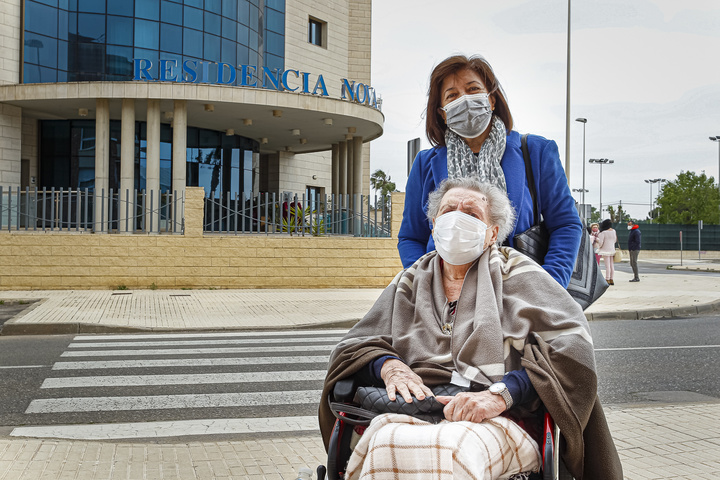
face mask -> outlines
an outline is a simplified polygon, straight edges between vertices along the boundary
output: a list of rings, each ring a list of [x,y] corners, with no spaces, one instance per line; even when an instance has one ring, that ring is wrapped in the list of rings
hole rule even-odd
[[[628,225],[630,226],[627,226],[628,231],[629,230],[632,230],[632,226]]]
[[[436,249],[443,260],[452,265],[463,265],[474,261],[483,253],[487,227],[481,220],[459,211],[453,211],[442,215],[436,219],[433,231],[433,237]]]
[[[487,92],[478,94],[468,95],[462,96],[443,107],[446,114],[446,121],[448,128],[463,138],[475,138],[482,134],[487,128],[492,117],[492,109]]]

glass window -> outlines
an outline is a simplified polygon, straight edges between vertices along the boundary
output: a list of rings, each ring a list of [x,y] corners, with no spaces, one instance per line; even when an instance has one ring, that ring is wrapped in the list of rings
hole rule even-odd
[[[206,33],[204,36],[204,59],[211,61],[217,61],[220,57],[220,37]]]
[[[238,45],[237,50],[237,65],[250,64],[257,65],[257,63],[251,63],[249,60],[249,49],[242,45]]]
[[[208,11],[212,12],[216,14],[221,14],[222,8],[222,4],[221,0],[205,0],[205,10]]]
[[[206,11],[204,14],[205,23],[204,21],[204,31],[212,34],[220,35],[221,29],[221,16]]]
[[[265,4],[266,6],[279,11],[284,12],[285,10],[285,0],[266,0]]]
[[[113,46],[107,45],[107,57],[108,73],[112,75],[120,75],[127,76],[129,80],[134,76],[133,49],[130,47]]]
[[[249,27],[239,24],[237,26],[237,43],[247,47],[249,44]]]
[[[135,5],[135,18],[142,18],[150,20],[159,20],[159,0],[136,0]]]
[[[248,26],[252,29],[260,31],[263,27],[259,22],[259,10],[254,7],[250,7],[250,13],[248,21]]]
[[[159,23],[157,22],[145,20],[135,19],[135,41],[134,43],[135,47],[150,49],[159,49]]]
[[[265,18],[268,30],[278,33],[282,34],[284,31],[285,23],[284,14],[274,10],[270,9],[266,9],[266,13]]]
[[[284,63],[283,58],[272,54],[267,53],[265,60],[266,66],[272,70],[276,69],[282,71],[284,68]]]
[[[58,64],[57,67],[61,70],[68,71],[68,52],[69,46],[68,42],[64,41],[58,41],[58,49],[57,60]]]
[[[237,26],[237,22],[233,20],[226,18],[222,18],[222,36],[223,38],[232,40],[234,43],[236,36]]]
[[[134,58],[139,58],[148,59],[152,64],[151,68],[148,71],[152,78],[158,78],[158,70],[159,60],[158,56],[159,54],[157,50],[150,50],[135,48],[134,51]]]
[[[184,46],[183,53],[188,56],[197,57],[201,58],[203,55],[203,50],[202,46],[203,40],[203,35],[200,31],[184,28],[183,31],[183,44]]]
[[[96,42],[100,43],[104,42],[105,32],[105,16],[96,14],[83,14],[78,14],[78,40],[84,42]]]
[[[245,25],[249,25],[250,17],[250,6],[247,0],[238,0],[238,15],[237,20],[241,23]]]
[[[68,40],[69,19],[68,12],[63,10],[58,10],[58,38],[62,40]]]
[[[236,58],[236,54],[237,46],[235,42],[227,39],[222,39],[222,50],[221,61],[235,66]]]
[[[26,2],[25,23],[25,29],[32,32],[45,34],[49,36],[56,37],[58,32],[58,10],[49,6],[40,4],[30,1]]]
[[[58,0],[35,0],[39,3],[40,3],[54,7],[58,7]]]
[[[222,0],[222,16],[232,19],[237,19],[238,4],[238,0]]]
[[[107,43],[110,44],[132,46],[133,44],[133,19],[128,17],[124,17],[108,15],[107,18]]]
[[[66,10],[68,10],[68,0],[59,0],[58,4],[59,8]]]
[[[160,49],[163,51],[182,54],[183,29],[178,26],[162,23],[161,26],[161,34]]]
[[[266,37],[266,41],[265,45],[266,47],[266,52],[278,55],[282,55],[284,50],[284,36],[276,33],[271,32],[267,32]]]
[[[129,16],[133,16],[133,2],[126,0],[107,0],[107,13],[110,14]]]
[[[40,35],[34,33],[26,32],[24,43],[24,57],[26,62],[32,63],[53,68],[57,68],[57,41],[56,39]]]
[[[183,4],[199,8],[202,8],[203,6],[203,0],[184,0]]]
[[[184,8],[184,17],[183,26],[199,30],[203,30],[203,14],[202,10],[197,9],[186,6]]]
[[[181,5],[167,1],[168,0],[163,0],[161,6],[161,18],[162,22],[166,23],[170,23],[178,25],[182,25],[183,8]]]
[[[100,13],[104,14],[106,5],[105,6],[105,1],[91,0],[78,0],[78,12],[93,13]]]
[[[323,46],[322,43],[322,37],[323,23],[317,20],[311,18],[309,21],[309,43],[319,46]]]

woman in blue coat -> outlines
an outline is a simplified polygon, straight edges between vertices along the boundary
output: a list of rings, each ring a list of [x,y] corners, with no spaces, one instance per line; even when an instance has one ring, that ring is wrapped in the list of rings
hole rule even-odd
[[[512,130],[513,121],[504,93],[489,64],[480,56],[467,57],[459,55],[448,58],[435,67],[431,75],[426,116],[426,133],[433,148],[422,151],[417,155],[407,181],[403,219],[399,233],[398,248],[404,268],[411,265],[421,256],[435,248],[431,233],[432,225],[426,215],[428,194],[443,180],[448,177],[477,176],[480,180],[492,183],[506,191],[517,213],[515,228],[509,238],[509,244],[513,247],[513,236],[533,226],[533,205],[527,182],[520,135]],[[582,226],[560,161],[556,143],[539,136],[528,135],[527,142],[536,188],[538,205],[550,235],[548,250],[543,268],[564,287],[568,285],[575,263],[582,232]]]

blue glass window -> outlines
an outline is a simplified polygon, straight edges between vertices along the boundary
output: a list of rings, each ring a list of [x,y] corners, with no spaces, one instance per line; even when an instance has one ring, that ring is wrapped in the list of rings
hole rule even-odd
[[[202,10],[197,9],[186,6],[184,8],[184,19],[183,26],[199,30],[203,30],[203,14]]]
[[[266,0],[265,5],[270,8],[284,12],[285,10],[285,1],[283,0]]]
[[[278,55],[282,55],[284,48],[284,36],[271,32],[267,32],[265,42],[266,52]]]
[[[211,12],[218,14],[221,14],[222,8],[222,4],[221,0],[205,0],[205,10]]]
[[[222,41],[222,50],[221,61],[227,63],[234,65],[236,60],[236,54],[237,46],[235,42],[230,40],[224,39]]]
[[[257,62],[250,62],[249,50],[246,46],[238,45],[237,54],[237,64],[240,65],[246,64],[257,65]]]
[[[167,23],[171,23],[177,25],[182,25],[183,6],[166,0],[163,0],[161,6],[161,18],[162,22]]]
[[[40,4],[30,1],[26,2],[25,25],[26,30],[37,33],[42,33],[49,36],[56,37],[58,32],[58,10],[49,6]]]
[[[95,42],[100,43],[104,42],[105,32],[105,16],[96,14],[78,14],[78,41],[85,42]]]
[[[199,8],[202,8],[203,6],[203,0],[184,0],[183,4]]]
[[[249,25],[250,17],[250,6],[247,0],[238,0],[238,15],[237,20],[241,23],[245,25]]]
[[[205,21],[204,26],[204,31],[210,33],[217,34],[215,35],[220,35],[221,29],[221,17],[218,15],[209,12],[205,12],[204,17]]]
[[[68,70],[68,54],[69,46],[68,42],[64,41],[58,41],[58,49],[57,58],[58,66],[57,64],[58,69],[63,70]]]
[[[204,36],[204,58],[211,61],[217,61],[220,56],[220,37],[206,33]]]
[[[162,23],[161,26],[161,39],[160,48],[162,51],[182,54],[183,34],[183,29],[178,26],[166,24]]]
[[[93,13],[100,13],[104,14],[106,5],[105,6],[105,1],[91,0],[78,0],[78,12]]]
[[[37,64],[53,68],[57,67],[57,40],[49,37],[27,32],[25,36],[24,45],[24,57],[26,62]]]
[[[237,43],[241,45],[248,46],[249,33],[249,29],[246,26],[238,24],[237,27]]]
[[[109,15],[107,18],[107,43],[110,44],[133,46],[133,19],[128,17],[113,16]]]
[[[159,20],[159,0],[136,0],[135,7],[135,18],[142,18],[150,20]]]
[[[126,0],[107,0],[107,13],[110,14],[129,16],[133,16],[133,2]]]
[[[159,52],[156,50],[147,50],[143,49],[135,48],[133,58],[140,58],[149,60],[152,64],[148,71],[153,78],[158,78]]]
[[[238,0],[222,0],[222,15],[233,20],[237,19],[238,5]]]
[[[112,75],[122,75],[128,77],[124,79],[131,79],[134,74],[133,53],[133,48],[129,47],[113,46],[108,45],[107,48],[107,54],[106,56],[108,68],[108,73]]]
[[[134,43],[135,47],[150,49],[159,49],[159,22],[135,19],[135,36],[134,34],[135,41]]]
[[[222,18],[222,36],[223,38],[232,40],[234,42],[236,37],[237,23],[233,20],[226,18]]]
[[[203,50],[202,46],[203,40],[203,36],[202,32],[186,28],[183,31],[183,36],[184,54],[188,56],[197,57],[202,58],[203,54]]]
[[[68,12],[63,10],[58,10],[58,38],[64,40],[68,40],[69,20]]]
[[[56,0],[35,0],[39,3],[40,3],[54,7],[58,7],[58,1]]]
[[[265,18],[267,26],[267,29],[273,32],[283,34],[284,30],[285,23],[284,14],[274,10],[270,9],[266,9],[266,13]]]

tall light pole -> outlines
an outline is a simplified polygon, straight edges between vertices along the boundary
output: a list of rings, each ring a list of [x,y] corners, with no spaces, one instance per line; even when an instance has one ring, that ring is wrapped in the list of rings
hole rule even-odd
[[[718,160],[719,164],[718,181],[718,189],[720,193],[720,136],[711,137],[713,136],[709,137],[711,141],[718,142],[719,148],[719,155]],[[719,223],[720,225],[720,221],[719,219]]]
[[[585,195],[584,195],[587,190],[585,188],[585,165],[586,161],[585,156],[585,127],[587,122],[587,118],[577,118],[576,121],[582,123],[583,125],[583,169],[582,176],[583,174],[582,190],[583,190],[581,198],[581,203],[585,205]]]
[[[567,54],[566,77],[566,147],[565,151],[566,155],[565,162],[566,177],[569,185],[570,179],[570,90],[571,68],[570,64],[571,56],[571,0],[568,0],[567,31]]]
[[[644,182],[650,184],[650,216],[649,214],[650,219],[650,223],[652,224],[653,214],[654,205],[652,193],[652,186],[654,183],[665,182],[666,180],[661,178],[658,178],[654,179],[645,179]],[[659,189],[658,187],[658,191],[659,193]]]
[[[582,210],[581,218],[586,221],[588,220],[589,216],[586,211],[584,202],[580,203]],[[572,192],[577,192],[581,193],[583,198],[584,198],[584,194],[590,190],[584,189],[586,188],[582,188],[580,189],[572,189]]]
[[[613,164],[615,160],[610,160],[606,158],[600,159],[589,159],[589,163],[599,164],[600,166],[600,207],[599,212],[602,220],[602,168],[604,164]]]

